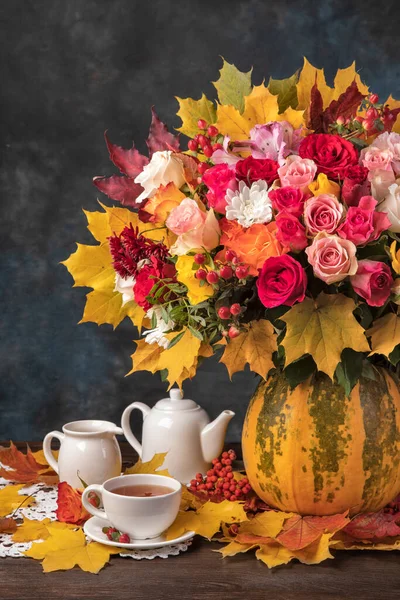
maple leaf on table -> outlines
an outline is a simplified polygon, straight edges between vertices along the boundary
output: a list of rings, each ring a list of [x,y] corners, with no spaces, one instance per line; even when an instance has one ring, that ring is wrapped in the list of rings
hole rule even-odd
[[[272,356],[273,352],[277,350],[276,336],[272,325],[269,321],[262,319],[263,320],[253,321],[247,325],[247,329],[238,336],[227,343],[220,361],[226,366],[230,377],[235,373],[244,369],[247,362],[251,370],[257,373],[265,379],[270,369],[274,367]]]
[[[11,517],[4,517],[0,518],[0,534],[10,534],[14,533],[17,529],[17,522]]]
[[[315,301],[307,297],[303,302],[294,306],[280,318],[287,324],[287,330],[284,338],[281,343],[285,349],[286,357],[286,366],[306,354],[310,354],[316,363],[318,370],[323,371],[332,379],[336,368],[341,359],[341,353],[346,348],[350,348],[357,352],[365,352],[370,350],[363,328],[359,324],[353,314],[356,307],[353,299],[347,297],[342,294],[326,294],[322,292]]]
[[[0,490],[0,517],[5,517],[9,515],[14,511],[21,506],[29,506],[35,504],[35,500],[31,497],[26,494],[19,494],[19,491],[23,489],[26,485],[22,484],[20,485],[8,485]]]
[[[345,513],[322,517],[316,516],[307,516],[303,517],[296,515],[287,520],[284,525],[282,530],[276,538],[277,541],[291,551],[301,550],[315,542],[325,533],[329,533],[332,535],[338,531],[343,529],[350,521],[348,517],[348,510]]]
[[[38,560],[42,560],[43,572],[50,572],[58,570],[69,570],[78,565],[83,570],[92,573],[98,573],[105,565],[109,560],[111,554],[121,553],[121,549],[111,547],[95,542],[91,542],[87,543],[82,529],[72,529],[68,527],[61,529],[55,525],[59,524],[50,523],[45,526],[48,533],[48,538],[41,542],[34,542],[29,550],[24,552],[25,556]]]
[[[43,482],[48,484],[52,484],[58,482],[58,476],[49,466],[45,460],[39,463],[37,459],[43,455],[40,455],[36,459],[28,445],[26,454],[22,453],[11,441],[9,448],[0,448],[0,463],[11,468],[7,470],[0,466],[0,476],[9,481],[21,483],[30,483]]]
[[[379,538],[392,537],[400,535],[400,513],[391,514],[386,512],[383,509],[375,513],[370,513],[360,514],[354,517],[350,522],[343,530],[344,533],[358,540],[371,540]]]
[[[46,518],[41,521],[33,520],[25,518],[22,524],[18,525],[17,529],[13,535],[12,539],[14,543],[23,543],[32,542],[38,540],[46,540],[50,536],[50,532],[60,531],[66,529],[70,529],[75,530],[77,526],[68,524],[64,522],[52,521],[48,518]]]

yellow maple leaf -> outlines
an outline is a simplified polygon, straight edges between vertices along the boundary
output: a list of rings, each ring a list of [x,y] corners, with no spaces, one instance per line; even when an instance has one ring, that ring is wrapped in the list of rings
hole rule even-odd
[[[366,335],[371,338],[371,346],[372,350],[369,356],[376,354],[381,354],[388,357],[389,355],[400,342],[400,319],[395,313],[389,313],[384,316],[374,321],[372,327],[366,331]]]
[[[156,453],[150,461],[143,462],[140,458],[136,464],[126,470],[124,474],[126,475],[131,474],[156,474],[171,477],[167,469],[160,470],[164,462],[167,453]]]
[[[221,550],[217,550],[222,556],[223,558],[228,557],[234,556],[240,553],[244,553],[257,546],[254,544],[243,544],[233,541],[223,547]]]
[[[216,125],[221,133],[228,136],[233,140],[243,140],[248,139],[250,130],[257,124],[262,124],[272,121],[278,121],[287,120],[296,128],[303,124],[303,111],[294,110],[290,107],[280,115],[279,110],[278,97],[272,94],[263,83],[259,86],[254,86],[250,94],[245,97],[245,108],[242,114],[233,106],[221,105],[217,105],[217,120]]]
[[[225,500],[220,503],[215,503],[208,501],[195,511],[181,511],[178,515],[173,525],[166,531],[166,539],[169,540],[181,535],[187,531],[192,531],[210,540],[220,529],[222,523],[239,523],[249,520],[243,507],[243,503]]]
[[[117,548],[113,548],[94,542],[87,543],[82,529],[63,529],[48,527],[49,536],[44,542],[34,542],[29,550],[24,553],[28,557],[43,561],[42,566],[44,572],[50,572],[58,570],[69,570],[78,565],[82,570],[93,573],[98,573],[104,566],[109,561],[110,555],[121,551]]]
[[[265,511],[267,512],[257,514],[254,518],[244,523],[240,527],[240,535],[249,534],[256,536],[269,537],[274,538],[281,532],[284,522],[292,516],[292,513],[287,513],[279,511]]]
[[[23,495],[18,493],[27,484],[15,485],[10,484],[0,490],[0,517],[7,516],[20,506],[23,505],[24,507],[29,506],[35,503],[35,499],[31,498],[26,494]]]
[[[118,292],[111,291],[109,290],[94,290],[86,295],[86,302],[82,318],[79,322],[79,324],[86,322],[93,322],[99,324],[107,323],[112,325],[114,329],[118,326],[121,321],[126,317],[126,309],[122,303],[122,295]]]
[[[96,241],[101,243],[105,243],[110,235],[109,221],[107,213],[98,211],[89,211],[83,210],[84,213],[88,222],[87,228],[90,232]]]
[[[273,352],[277,350],[276,337],[273,327],[269,321],[264,319],[250,322],[246,331],[241,333],[238,337],[232,339],[226,346],[220,361],[226,365],[230,378],[236,372],[243,370],[247,362],[251,370],[266,378],[269,371],[273,366],[272,356]]]
[[[209,124],[214,124],[216,116],[214,104],[203,94],[199,100],[195,100],[190,98],[185,99],[177,97],[176,98],[179,104],[179,108],[177,115],[182,119],[182,126],[177,130],[189,137],[194,137],[198,132],[197,120],[204,119]]]
[[[256,552],[256,557],[270,568],[286,564],[295,558],[305,564],[317,564],[329,558],[334,558],[329,550],[330,541],[332,534],[328,533],[321,536],[321,538],[309,546],[301,550],[290,550],[276,542],[272,542],[261,546]]]
[[[368,87],[362,83],[360,77],[356,71],[354,62],[347,68],[338,70],[335,77],[333,88],[327,85],[325,78],[324,70],[315,67],[304,57],[304,63],[297,83],[298,109],[306,109],[309,107],[312,87],[316,83],[323,100],[323,107],[326,108],[332,100],[337,100],[342,93],[345,92],[349,85],[355,80],[359,91],[363,94],[368,94]]]
[[[67,268],[74,279],[74,287],[84,286],[92,288],[96,290],[114,289],[115,276],[115,272],[112,266],[111,256],[108,244],[103,244],[95,246],[82,245],[78,243],[77,249],[67,260],[62,262]]]
[[[400,108],[400,100],[395,100],[392,96],[391,94],[386,101],[385,104],[388,105],[391,110],[398,108]],[[395,122],[392,128],[392,132],[400,133],[400,114],[398,114]]]
[[[51,535],[49,531],[53,531],[67,529],[76,529],[76,525],[72,525],[62,522],[55,521],[53,522],[47,518],[41,521],[33,520],[25,518],[22,524],[18,526],[17,530],[13,535],[13,542],[18,543],[24,543],[39,540],[45,540]]]
[[[136,346],[137,346],[135,351],[131,356],[133,364],[131,371],[126,375],[129,375],[135,372],[145,370],[149,371],[154,374],[159,370],[159,358],[164,349],[156,344],[149,344],[143,339],[139,340],[135,340]]]
[[[193,335],[189,329],[185,328],[183,336],[172,348],[168,348],[161,353],[158,358],[158,370],[168,369],[168,373],[167,378],[169,382],[169,390],[176,382],[181,388],[183,379],[194,376],[193,368],[197,363],[198,356],[201,340]],[[173,332],[164,336],[171,341],[176,337],[177,333]]]
[[[316,363],[318,370],[323,371],[332,379],[336,368],[341,359],[341,353],[346,347],[358,352],[369,351],[369,345],[365,336],[365,331],[358,323],[353,314],[355,307],[354,300],[341,294],[330,295],[322,292],[315,301],[307,298],[302,302],[294,306],[280,319],[287,323],[286,335],[281,343],[284,347],[286,355],[286,366],[306,354],[310,354]]]

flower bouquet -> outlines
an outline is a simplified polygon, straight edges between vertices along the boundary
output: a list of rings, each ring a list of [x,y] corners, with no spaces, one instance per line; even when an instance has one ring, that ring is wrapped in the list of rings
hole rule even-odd
[[[216,86],[218,101],[179,99],[180,132],[189,138],[188,143],[169,131],[153,110],[148,142],[149,156],[113,144],[105,134],[109,157],[122,174],[94,178],[95,187],[121,206],[111,207],[101,204],[102,211],[86,212],[88,227],[98,244],[93,246],[80,245],[65,263],[77,285],[90,287],[82,320],[116,326],[127,316],[141,332],[133,357],[133,372],[145,369],[160,375],[172,385],[193,377],[200,362],[218,352],[231,375],[248,366],[265,379],[274,368],[283,372],[293,387],[319,370],[338,382],[349,394],[361,375],[380,362],[394,371],[400,358],[400,331],[397,310],[400,291],[400,254],[397,248],[400,229],[400,122],[400,103],[389,97],[386,103],[370,92],[352,66],[337,73],[333,88],[327,85],[323,72],[305,61],[302,70],[289,78],[253,86],[250,72],[243,73],[225,61]]]

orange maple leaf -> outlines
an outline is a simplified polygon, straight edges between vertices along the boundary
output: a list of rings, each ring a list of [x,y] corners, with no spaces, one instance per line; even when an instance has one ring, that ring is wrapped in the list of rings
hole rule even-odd
[[[34,455],[28,445],[26,454],[22,453],[11,441],[9,448],[0,448],[0,463],[5,466],[10,467],[10,471],[0,466],[0,476],[9,481],[20,483],[28,483],[43,482],[48,484],[52,484],[58,482],[58,477],[52,469],[50,469],[47,463],[41,463],[37,461]]]
[[[14,533],[17,529],[17,524],[15,520],[11,517],[3,517],[5,518],[0,518],[0,534],[9,534]]]
[[[275,538],[279,543],[292,551],[300,550],[308,546],[319,539],[325,533],[334,533],[344,528],[349,523],[348,510],[344,513],[328,516],[309,516],[303,517],[296,515],[288,519],[285,523],[281,533]]]

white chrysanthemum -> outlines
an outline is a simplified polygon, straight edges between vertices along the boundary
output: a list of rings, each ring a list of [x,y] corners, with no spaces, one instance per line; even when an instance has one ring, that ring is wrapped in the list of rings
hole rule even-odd
[[[123,305],[130,301],[134,299],[134,294],[133,289],[135,282],[135,278],[131,276],[125,279],[120,275],[116,272],[115,281],[115,285],[114,290],[122,294],[122,305]]]
[[[257,223],[269,223],[272,219],[272,203],[268,196],[268,186],[265,181],[260,180],[253,183],[250,189],[242,180],[239,184],[239,190],[236,191],[228,190],[226,196],[226,218],[229,220],[235,220],[245,228]]]
[[[169,344],[169,340],[165,337],[164,333],[174,328],[175,323],[171,319],[166,323],[162,317],[161,308],[157,307],[152,307],[147,311],[146,316],[151,320],[154,314],[157,321],[156,327],[143,333],[146,343],[152,344],[156,343],[157,344],[167,350]]]

